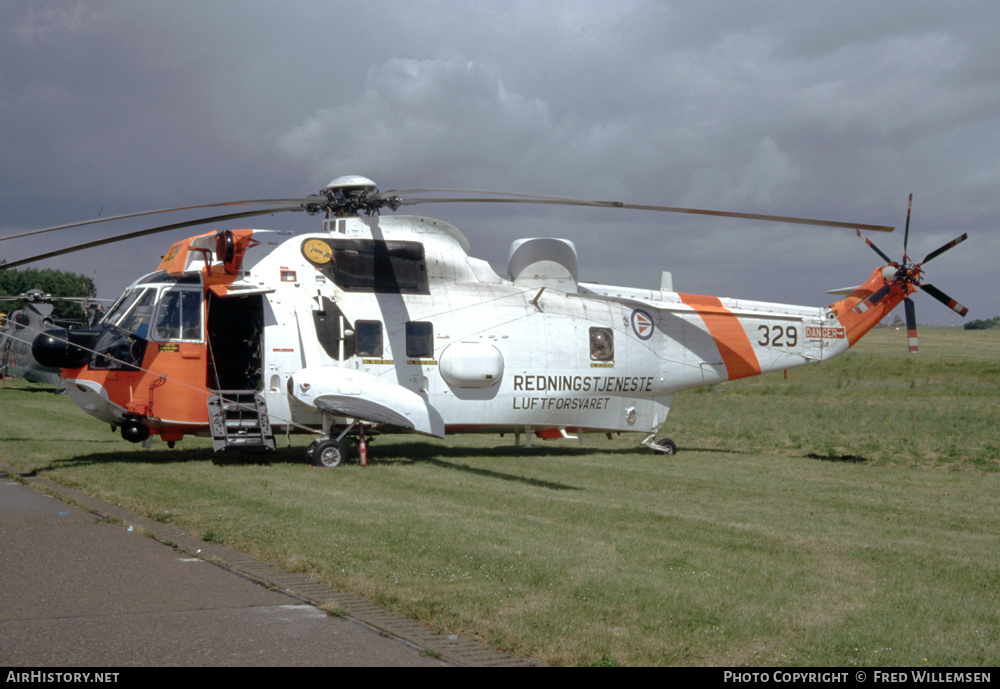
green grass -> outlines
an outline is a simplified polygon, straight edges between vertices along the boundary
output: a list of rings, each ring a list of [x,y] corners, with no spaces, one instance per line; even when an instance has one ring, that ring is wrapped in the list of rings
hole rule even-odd
[[[1000,470],[1000,425],[995,423],[1000,397],[1000,331],[968,331],[923,328],[920,354],[908,355],[903,331],[876,330],[845,356],[820,365],[790,370],[787,376],[773,374],[726,384],[726,394],[716,394],[707,387],[680,396],[668,424],[673,435],[686,435],[686,446],[735,451],[764,451],[885,464],[976,468],[986,471]]]
[[[88,418],[67,400],[22,383],[0,391],[0,461],[125,505],[158,519],[358,593],[444,632],[472,635],[503,650],[559,665],[995,665],[1000,659],[1000,620],[995,601],[1000,585],[1000,509],[997,505],[1000,394],[1000,332],[924,329],[920,355],[907,356],[904,333],[876,331],[851,354],[828,364],[727,384],[727,393],[693,391],[680,395],[665,431],[681,448],[672,458],[637,449],[634,438],[587,437],[584,448],[567,440],[514,449],[512,438],[462,436],[435,443],[412,437],[379,437],[369,450],[376,463],[327,471],[306,467],[301,458],[304,439],[261,462],[214,464],[208,442],[186,440],[175,450],[142,451]]]

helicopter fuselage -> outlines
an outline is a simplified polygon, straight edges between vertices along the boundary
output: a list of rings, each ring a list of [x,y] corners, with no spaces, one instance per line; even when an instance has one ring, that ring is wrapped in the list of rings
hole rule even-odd
[[[62,369],[64,385],[75,402],[94,417],[114,425],[138,424],[167,441],[212,433],[212,396],[240,390],[258,395],[274,432],[321,430],[326,436],[359,422],[385,430],[401,430],[436,436],[460,432],[528,432],[547,439],[585,431],[654,433],[665,420],[677,391],[824,361],[844,352],[908,295],[906,286],[891,285],[887,296],[870,305],[864,299],[889,284],[879,269],[850,296],[828,307],[797,306],[677,293],[665,278],[660,289],[638,289],[579,282],[573,244],[555,239],[518,240],[512,248],[507,277],[501,277],[484,261],[471,257],[466,237],[448,223],[418,216],[372,216],[330,217],[320,232],[300,236],[252,229],[202,235],[174,243],[154,272],[130,286],[92,334],[85,353]]]
[[[31,351],[32,342],[37,334],[43,330],[54,327],[51,316],[53,308],[52,304],[26,301],[21,308],[0,319],[0,375],[16,377],[32,382],[58,386],[62,384],[59,369],[40,365],[33,357]]]

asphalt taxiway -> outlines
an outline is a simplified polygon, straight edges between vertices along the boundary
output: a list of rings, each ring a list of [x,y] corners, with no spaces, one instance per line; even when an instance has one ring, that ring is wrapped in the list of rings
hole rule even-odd
[[[39,478],[22,476],[0,463],[0,667],[291,666],[526,666],[534,664],[487,648],[469,639],[439,634],[417,622],[391,615],[364,598],[335,590],[302,574],[288,573],[232,549],[191,537],[170,524],[160,523]]]

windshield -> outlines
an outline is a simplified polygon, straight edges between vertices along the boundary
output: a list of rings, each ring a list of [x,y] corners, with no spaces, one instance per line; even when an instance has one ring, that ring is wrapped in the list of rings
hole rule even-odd
[[[139,291],[138,295],[124,312],[124,316],[116,323],[122,329],[141,338],[146,338],[152,315],[153,306],[156,293],[156,289],[144,289]]]

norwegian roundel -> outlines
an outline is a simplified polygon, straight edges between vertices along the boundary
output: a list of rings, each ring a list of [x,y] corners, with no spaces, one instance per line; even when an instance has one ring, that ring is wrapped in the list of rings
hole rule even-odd
[[[655,330],[654,320],[648,312],[640,309],[636,309],[632,311],[631,320],[631,325],[634,332],[639,339],[643,340],[647,340],[651,338]]]

